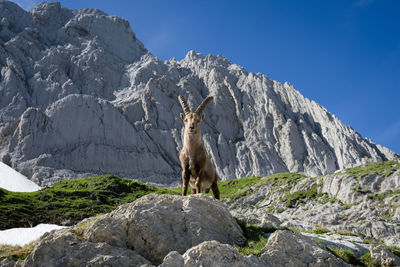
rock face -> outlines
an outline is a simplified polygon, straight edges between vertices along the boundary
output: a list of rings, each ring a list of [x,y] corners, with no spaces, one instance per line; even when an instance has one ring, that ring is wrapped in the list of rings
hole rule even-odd
[[[267,244],[263,250],[260,258],[272,266],[333,266],[351,266],[343,261],[335,257],[329,252],[325,250],[323,246],[307,237],[297,234],[287,230],[278,230],[270,236]]]
[[[61,7],[59,3],[41,3],[30,11],[24,11],[12,2],[2,1],[0,5],[0,159],[40,185],[45,185],[61,179],[108,173],[165,185],[180,182],[178,152],[181,146],[182,123],[179,118],[180,108],[176,97],[182,93],[194,108],[208,95],[213,95],[215,100],[205,111],[206,119],[202,124],[203,141],[215,164],[222,180],[251,175],[262,176],[284,171],[303,172],[309,175],[326,174],[342,168],[370,161],[379,161],[393,158],[395,153],[364,138],[318,104],[305,98],[288,83],[282,84],[260,74],[250,73],[220,56],[204,56],[190,51],[182,61],[171,60],[163,62],[148,52],[135,36],[126,20],[106,14],[96,9],[70,10]]]
[[[244,243],[245,238],[241,229],[224,205],[219,201],[207,196],[197,195],[186,197],[152,194],[141,198],[135,202],[121,206],[111,213],[101,217],[84,231],[84,237],[91,242],[105,242],[113,246],[133,249],[143,256],[156,263],[161,263],[164,257],[173,250],[182,254],[188,249],[205,241],[214,240],[227,244],[236,245]]]
[[[64,231],[56,232],[54,231],[44,236],[34,250],[23,262],[21,266],[95,266],[113,266],[117,267],[122,266],[140,266],[146,264],[152,264],[147,260],[134,251],[127,249],[111,246],[105,243],[92,243],[78,238],[68,231]]]

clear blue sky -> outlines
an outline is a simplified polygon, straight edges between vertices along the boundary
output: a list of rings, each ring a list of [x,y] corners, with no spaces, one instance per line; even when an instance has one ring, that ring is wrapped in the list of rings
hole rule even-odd
[[[251,72],[260,72],[272,79],[293,84],[302,94],[322,105],[365,137],[371,138],[374,142],[384,145],[400,154],[400,0],[352,0],[312,1],[282,0],[266,1],[202,0],[194,1],[180,0],[116,0],[112,1],[76,0],[61,1],[61,6],[73,9],[90,7],[100,9],[111,15],[117,15],[130,21],[132,29],[148,50],[163,60],[173,58],[182,59],[190,49],[203,54],[220,54]],[[25,9],[29,9],[40,1],[30,0],[14,0]]]

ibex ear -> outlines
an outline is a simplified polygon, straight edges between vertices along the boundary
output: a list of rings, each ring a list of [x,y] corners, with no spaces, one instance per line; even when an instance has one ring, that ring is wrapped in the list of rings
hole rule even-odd
[[[180,117],[183,121],[185,117],[186,116],[182,113],[180,113]]]
[[[200,121],[203,121],[205,117],[206,116],[202,113],[200,116]]]

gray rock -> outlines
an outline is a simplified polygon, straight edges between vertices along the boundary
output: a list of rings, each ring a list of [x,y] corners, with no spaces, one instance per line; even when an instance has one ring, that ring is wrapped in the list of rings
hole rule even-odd
[[[4,258],[0,259],[0,267],[14,267],[16,264],[17,263],[13,260],[9,258]]]
[[[43,186],[61,179],[82,177],[89,175],[111,173],[129,178],[138,178],[150,183],[167,185],[180,183],[178,152],[181,146],[181,132],[183,125],[179,118],[180,108],[176,95],[183,94],[190,104],[196,106],[208,95],[214,95],[214,103],[206,109],[202,127],[204,144],[216,166],[221,180],[252,175],[262,176],[284,171],[301,172],[311,175],[324,174],[363,163],[395,158],[395,153],[364,138],[318,104],[304,97],[288,83],[282,84],[261,74],[249,73],[239,66],[220,56],[204,56],[191,50],[182,61],[171,60],[164,62],[149,53],[135,36],[127,21],[95,9],[70,10],[61,7],[59,3],[43,2],[30,11],[25,11],[12,2],[2,1],[0,5],[0,67],[1,71],[0,90],[0,160],[5,161],[31,179]]]
[[[113,246],[123,247],[132,249],[155,263],[160,264],[170,251],[176,251],[182,254],[188,249],[204,241],[213,240],[232,245],[238,245],[245,242],[242,230],[222,202],[213,198],[199,194],[186,197],[167,195],[150,194],[141,198],[135,202],[123,205],[112,212],[99,218],[85,230],[84,235],[90,242],[105,242]]]
[[[380,245],[378,246],[374,246],[370,249],[371,257],[375,259],[380,266],[400,266],[400,258],[394,254],[388,249],[384,246]]]
[[[260,258],[268,264],[272,266],[349,266],[349,265],[329,252],[320,244],[307,237],[292,232],[287,230],[278,230],[271,235],[266,245],[262,251]]]
[[[245,256],[236,251],[232,246],[226,244],[222,244],[216,241],[206,241],[192,248],[185,252],[183,256],[184,262],[184,266],[187,267],[208,266],[213,267],[238,267],[255,266],[253,267],[262,266],[270,266],[265,264],[262,260],[253,255],[249,256]]]
[[[96,243],[88,242],[82,239],[78,238],[73,234],[67,231],[52,231],[52,232],[45,234],[33,251],[24,261],[22,266],[117,266],[139,266],[151,263],[134,251],[127,249],[111,246],[105,243]]]
[[[269,229],[278,228],[279,228],[282,223],[277,217],[271,214],[267,213],[265,214],[263,214],[261,222],[260,227]]]
[[[362,238],[357,236],[350,236],[328,233],[330,234],[302,233],[301,234],[320,241],[325,245],[331,247],[335,248],[339,248],[351,251],[355,257],[359,258],[365,253],[369,251],[371,245],[367,244],[364,244]]]
[[[254,224],[262,228],[270,229],[279,228],[282,223],[277,217],[269,213],[260,214],[254,213],[253,213],[249,215],[236,215],[235,217],[240,221],[247,224]]]
[[[382,177],[376,174],[372,173],[359,178],[348,175],[339,174],[333,175],[328,175],[323,178],[322,182],[323,186],[321,191],[324,193],[328,193],[331,197],[335,197],[344,203],[349,204],[362,201],[365,195],[359,191],[371,193],[378,193],[391,192],[395,188],[400,188],[400,177],[398,174],[398,170],[396,172],[386,177]]]
[[[400,206],[398,207],[397,207],[394,213],[393,219],[397,221],[396,222],[400,223]]]
[[[166,255],[161,265],[158,266],[160,267],[184,267],[184,260],[183,256],[176,251],[172,251]]]
[[[357,226],[357,230],[366,237],[371,239],[382,240],[386,245],[391,246],[400,246],[400,228],[399,224],[395,223],[391,223],[383,221],[378,221],[372,220]]]
[[[336,198],[344,203],[349,204],[362,200],[362,195],[354,190],[355,186],[359,184],[355,177],[348,175],[329,175],[324,177],[322,183],[323,183],[322,192],[327,193],[332,197],[336,197]]]

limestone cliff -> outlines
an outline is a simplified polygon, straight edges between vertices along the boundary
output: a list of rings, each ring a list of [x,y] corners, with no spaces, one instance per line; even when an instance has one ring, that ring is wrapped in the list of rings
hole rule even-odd
[[[0,159],[42,186],[60,179],[108,173],[159,184],[171,184],[180,182],[180,168],[178,160],[183,124],[179,118],[180,107],[176,96],[183,94],[191,105],[196,106],[208,95],[213,95],[215,100],[205,111],[206,118],[202,125],[203,141],[216,166],[222,180],[251,175],[266,175],[282,171],[302,172],[308,175],[319,175],[366,162],[393,159],[395,153],[363,137],[315,102],[304,97],[288,83],[282,84],[259,73],[250,73],[221,56],[204,56],[191,51],[180,62],[174,59],[164,62],[151,54],[135,36],[126,20],[106,14],[96,9],[71,10],[61,7],[59,3],[41,3],[30,11],[25,11],[12,2],[2,1],[0,7]]]

